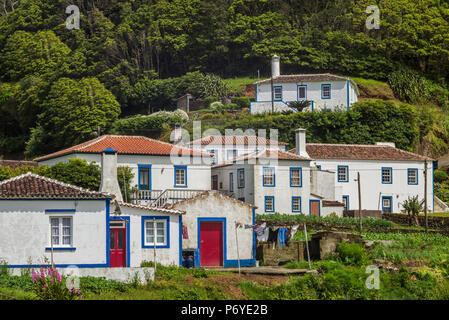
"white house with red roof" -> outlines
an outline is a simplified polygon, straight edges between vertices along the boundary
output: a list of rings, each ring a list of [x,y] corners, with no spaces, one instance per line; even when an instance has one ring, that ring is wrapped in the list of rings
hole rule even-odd
[[[34,159],[41,165],[53,165],[62,161],[67,161],[71,158],[85,159],[89,162],[95,162],[101,166],[101,154],[105,149],[110,148],[117,153],[117,160],[118,166],[130,167],[134,174],[134,180],[131,184],[139,188],[138,199],[150,205],[156,201],[161,202],[172,201],[176,199],[183,199],[203,190],[211,190],[211,173],[210,169],[211,155],[205,152],[171,144],[141,136],[104,135],[75,146]]]
[[[0,236],[0,259],[7,262],[9,268],[36,267],[50,263],[62,268],[75,266],[81,268],[140,267],[143,261],[153,261],[165,265],[180,265],[182,261],[182,216],[185,212],[180,210],[126,203],[117,199],[121,198],[120,189],[113,186],[114,180],[118,186],[116,170],[116,155],[108,150],[102,154],[103,165],[101,191],[91,191],[30,173],[0,182],[0,225],[2,229]]]
[[[266,149],[273,150],[286,151],[287,143],[282,142],[272,139],[268,139],[260,136],[252,135],[209,135],[199,139],[197,139],[189,143],[188,146],[193,149],[213,154],[213,158],[212,165],[218,164],[235,159],[240,156]]]
[[[343,108],[348,108],[354,103],[358,102],[358,88],[354,81],[348,78],[334,75],[328,73],[320,74],[312,74],[280,75],[280,61],[279,57],[275,55],[272,59],[272,78],[255,82],[255,101],[250,104],[250,112],[253,114],[262,113],[276,111],[274,112],[291,111],[296,112],[296,110],[289,107],[289,102],[296,101],[310,101],[309,111],[327,109],[332,110],[338,107]]]
[[[342,197],[337,200],[343,202],[348,210],[359,210],[357,173],[360,173],[361,195],[361,210],[380,210],[384,212],[400,213],[403,209],[402,203],[410,197],[418,195],[419,200],[424,200],[425,190],[424,172],[427,164],[427,188],[428,210],[434,211],[433,159],[396,148],[394,143],[378,143],[369,145],[305,143],[305,132],[303,142],[308,155],[314,159],[313,165],[319,169],[335,172],[335,185]],[[293,149],[289,151],[295,153],[297,149]]]
[[[334,181],[334,172],[319,171],[311,164],[313,159],[300,148],[298,153],[294,153],[277,150],[264,149],[217,165],[212,166],[212,188],[235,198],[257,206],[256,213],[261,214],[279,213],[324,216],[333,212],[342,216],[343,208],[342,204],[336,201],[339,197],[336,193]],[[297,139],[304,138],[300,133],[305,132],[305,129],[297,129]]]

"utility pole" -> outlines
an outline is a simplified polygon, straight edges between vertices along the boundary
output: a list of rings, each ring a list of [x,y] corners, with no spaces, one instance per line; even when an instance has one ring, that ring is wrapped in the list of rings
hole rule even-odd
[[[358,191],[359,205],[359,230],[361,234],[362,232],[362,222],[361,205],[361,191],[360,176],[360,172],[357,172]]]
[[[428,217],[427,210],[428,212],[427,200],[428,202],[427,195],[427,190],[428,186],[427,177],[428,174],[427,169],[427,158],[424,162],[425,166],[424,173],[424,192],[425,206],[424,210],[425,216],[425,231],[427,234],[428,230]]]
[[[271,98],[272,109],[272,113],[274,113],[274,94],[273,79],[273,75],[271,72],[271,94],[272,100]]]

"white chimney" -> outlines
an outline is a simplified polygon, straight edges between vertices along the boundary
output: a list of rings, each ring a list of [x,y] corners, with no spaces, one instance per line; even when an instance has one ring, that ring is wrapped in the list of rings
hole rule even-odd
[[[375,145],[380,146],[387,146],[395,148],[395,143],[393,142],[376,142]]]
[[[300,156],[309,158],[309,156],[306,150],[306,130],[301,128],[297,129],[296,128],[295,134],[296,132],[296,154]]]
[[[279,56],[275,55],[272,57],[271,64],[272,77],[275,77],[280,76],[280,60]]]
[[[109,147],[102,151],[101,166],[101,182],[100,191],[109,193],[115,195],[117,201],[123,201],[122,196],[117,177],[117,151]]]

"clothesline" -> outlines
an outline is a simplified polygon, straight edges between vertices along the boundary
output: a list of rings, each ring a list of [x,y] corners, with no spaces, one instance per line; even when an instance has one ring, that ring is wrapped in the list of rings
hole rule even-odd
[[[261,224],[254,227],[254,229],[258,241],[272,243],[273,245],[273,250],[276,246],[282,249],[285,246],[289,247],[289,242],[293,237],[299,228],[299,224],[294,226],[286,226],[288,227],[283,226],[279,227],[280,226],[267,226],[266,222]]]

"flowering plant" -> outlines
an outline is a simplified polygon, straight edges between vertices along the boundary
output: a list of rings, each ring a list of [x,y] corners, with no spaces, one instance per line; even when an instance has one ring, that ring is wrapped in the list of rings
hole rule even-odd
[[[39,270],[31,269],[31,274],[33,281],[35,285],[35,290],[36,294],[40,299],[45,300],[73,300],[77,298],[79,299],[83,298],[79,289],[69,289],[65,284],[64,277],[59,274],[54,265],[50,268],[49,266],[45,267],[45,268],[41,266]]]

